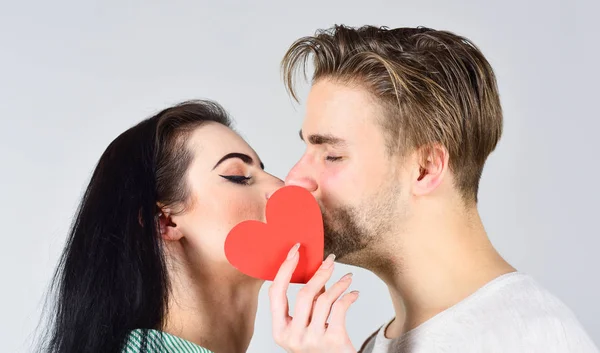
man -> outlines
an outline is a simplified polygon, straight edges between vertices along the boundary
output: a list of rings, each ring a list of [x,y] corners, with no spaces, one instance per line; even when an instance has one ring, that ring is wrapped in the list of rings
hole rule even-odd
[[[502,113],[495,76],[486,58],[469,40],[452,33],[424,28],[335,27],[296,41],[287,52],[282,65],[286,85],[295,99],[295,73],[312,55],[314,67],[312,86],[300,135],[307,146],[306,152],[289,173],[285,184],[301,186],[312,192],[322,207],[325,230],[325,251],[336,255],[337,261],[371,270],[387,284],[395,311],[395,318],[384,325],[363,344],[362,352],[594,352],[598,351],[571,311],[530,277],[517,271],[499,255],[489,240],[477,210],[478,186],[486,158],[494,151],[502,132]],[[340,318],[355,297],[343,297],[341,306],[331,312],[336,331],[327,339],[324,321],[311,328],[311,320],[326,318],[333,302],[349,286],[339,285],[329,294],[318,291],[331,273],[330,266],[318,272],[297,297],[297,306],[301,319],[279,316],[285,306],[281,295],[289,269],[285,263],[280,271],[287,272],[274,282],[270,292],[274,310],[274,333],[278,342],[290,351],[303,351],[309,346],[326,351],[351,351],[340,327]]]

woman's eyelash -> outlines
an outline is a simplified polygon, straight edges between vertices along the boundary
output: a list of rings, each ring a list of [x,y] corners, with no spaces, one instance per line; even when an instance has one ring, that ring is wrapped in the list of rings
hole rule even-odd
[[[242,176],[236,175],[219,175],[222,177],[228,180],[237,184],[246,185],[247,185],[251,177]]]
[[[336,161],[341,159],[343,157],[333,156],[328,156],[327,155],[326,160],[331,161]]]

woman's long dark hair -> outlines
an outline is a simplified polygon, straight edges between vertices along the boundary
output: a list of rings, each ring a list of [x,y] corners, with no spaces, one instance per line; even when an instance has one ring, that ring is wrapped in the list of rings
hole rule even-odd
[[[216,103],[208,101],[189,101],[169,108],[125,131],[111,143],[100,158],[86,190],[73,223],[51,287],[54,293],[55,307],[50,328],[41,348],[45,353],[119,353],[130,331],[136,329],[159,329],[163,326],[168,302],[169,284],[157,218],[157,203],[183,211],[189,196],[185,176],[194,155],[185,145],[190,133],[205,122],[212,121],[231,127],[230,119],[222,107]]]

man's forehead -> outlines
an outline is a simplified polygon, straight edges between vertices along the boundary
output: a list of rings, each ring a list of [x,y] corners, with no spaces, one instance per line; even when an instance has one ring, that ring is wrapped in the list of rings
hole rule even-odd
[[[361,135],[368,134],[377,124],[373,116],[369,114],[360,114],[360,112],[355,112],[355,114],[331,114],[325,111],[321,111],[320,114],[306,114],[299,135],[303,141],[307,142],[311,135],[320,140],[330,143],[334,142],[338,143],[342,140],[351,141],[349,140],[358,139]]]
[[[330,133],[334,134],[336,130],[340,130],[340,126],[355,125],[377,122],[383,112],[380,105],[370,97],[368,93],[362,89],[350,87],[335,88],[339,86],[327,87],[321,88],[315,88],[312,90],[306,105],[306,111],[304,123],[305,131],[310,126],[320,130],[320,133]]]

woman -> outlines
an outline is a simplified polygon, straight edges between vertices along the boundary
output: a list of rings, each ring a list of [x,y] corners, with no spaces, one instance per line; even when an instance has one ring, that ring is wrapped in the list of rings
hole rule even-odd
[[[227,232],[239,222],[247,219],[264,220],[264,210],[268,196],[283,184],[280,180],[266,173],[257,155],[243,139],[230,129],[230,121],[226,113],[218,104],[206,101],[193,101],[171,107],[127,130],[112,142],[101,157],[81,202],[55,276],[56,312],[44,350],[51,353],[186,352],[245,352],[253,333],[258,295],[262,282],[241,274],[227,262],[223,248]]]

